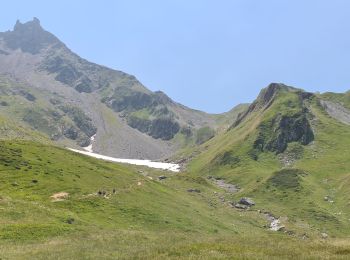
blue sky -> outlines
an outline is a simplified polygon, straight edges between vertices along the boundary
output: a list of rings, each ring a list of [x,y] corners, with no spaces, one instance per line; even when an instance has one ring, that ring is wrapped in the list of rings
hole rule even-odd
[[[2,1],[0,31],[12,29],[17,18],[24,22],[35,16],[39,18],[43,27],[57,36],[75,52],[88,60],[135,75],[143,84],[152,90],[162,90],[175,100],[188,106],[210,112],[225,112],[238,103],[250,102],[256,97],[260,90],[271,82],[281,82],[311,91],[323,91],[343,92],[350,89],[350,1],[344,0],[211,0],[161,0],[89,1],[75,0],[45,1],[41,0],[21,1]]]

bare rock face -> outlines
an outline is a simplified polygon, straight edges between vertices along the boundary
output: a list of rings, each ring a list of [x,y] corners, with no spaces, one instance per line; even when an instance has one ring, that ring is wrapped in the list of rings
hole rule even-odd
[[[240,204],[248,206],[254,206],[255,204],[255,202],[250,198],[244,197],[240,199],[239,204]]]
[[[350,125],[350,110],[349,110],[340,104],[331,101],[321,100],[320,103],[327,113],[332,117],[341,122],[345,124]]]
[[[1,34],[7,47],[13,50],[17,49],[21,49],[23,52],[27,52],[33,54],[38,54],[41,50],[49,45],[56,44],[61,45],[60,41],[56,37],[50,33],[46,31],[41,27],[40,22],[37,18],[33,18],[33,21],[28,22],[23,24],[19,21],[17,21],[14,27],[14,30],[2,33]]]
[[[258,137],[254,144],[254,148],[256,148],[262,151],[266,150],[275,152],[278,154],[283,152],[286,150],[288,143],[294,142],[298,142],[303,145],[307,145],[314,140],[314,136],[313,131],[305,113],[299,113],[289,116],[285,115],[281,116],[277,116],[271,121],[264,124],[260,126],[260,132]],[[272,131],[268,130],[272,129]]]

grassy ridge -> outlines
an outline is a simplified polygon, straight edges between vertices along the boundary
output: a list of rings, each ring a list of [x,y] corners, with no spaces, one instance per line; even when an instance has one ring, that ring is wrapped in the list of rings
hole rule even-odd
[[[332,236],[348,236],[350,232],[349,225],[350,211],[346,194],[348,193],[346,184],[349,180],[350,166],[349,154],[350,140],[350,131],[349,127],[333,119],[320,107],[316,97],[311,98],[307,103],[308,109],[313,116],[310,120],[316,138],[311,144],[304,146],[297,143],[289,143],[286,152],[277,155],[273,152],[260,152],[252,154],[255,140],[259,137],[259,126],[279,114],[293,114],[301,109],[297,92],[282,91],[276,100],[268,109],[263,111],[253,112],[239,125],[225,134],[217,137],[208,142],[204,150],[189,166],[189,172],[195,176],[206,176],[210,175],[224,178],[229,182],[239,185],[242,189],[232,198],[236,200],[244,196],[252,197],[257,203],[256,207],[280,217],[286,229],[298,233],[320,233],[324,232]],[[292,162],[285,166],[285,158]],[[273,135],[277,130],[271,129]]]

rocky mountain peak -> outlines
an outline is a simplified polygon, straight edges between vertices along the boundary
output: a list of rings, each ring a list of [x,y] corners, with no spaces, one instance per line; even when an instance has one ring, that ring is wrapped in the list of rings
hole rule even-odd
[[[30,30],[43,30],[43,29],[40,24],[40,20],[38,18],[34,17],[32,21],[29,21],[25,23],[21,23],[20,20],[17,20],[15,25],[13,31]]]
[[[0,38],[5,42],[6,47],[13,50],[20,49],[24,52],[27,52],[33,54],[37,54],[43,49],[53,45],[63,45],[54,35],[44,30],[41,26],[39,19],[34,17],[32,21],[29,21],[25,23],[21,23],[18,19],[15,25],[13,31],[8,31],[0,34]]]
[[[266,88],[262,90],[258,98],[265,105],[269,103],[277,93],[278,91],[282,89],[285,85],[278,83],[271,83]]]

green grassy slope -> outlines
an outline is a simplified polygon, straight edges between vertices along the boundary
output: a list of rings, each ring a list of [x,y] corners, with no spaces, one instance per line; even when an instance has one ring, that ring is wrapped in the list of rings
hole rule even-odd
[[[191,177],[184,173],[177,175],[145,169],[121,166],[72,153],[63,149],[37,143],[24,141],[1,141],[0,146],[0,209],[0,253],[2,259],[110,259],[127,258],[178,259],[182,258],[205,259],[224,257],[274,259],[307,256],[316,258],[321,256],[342,258],[348,245],[346,241],[336,240],[326,243],[318,239],[305,242],[299,238],[269,231],[263,226],[267,224],[267,220],[255,211],[240,212],[221,202],[215,192],[223,193],[217,187],[213,187],[206,179],[199,177]],[[55,201],[51,196],[61,192],[69,193],[60,201]],[[200,188],[200,193],[187,193],[188,188]],[[165,174],[169,177],[161,182],[155,178],[161,174]]]
[[[349,225],[350,213],[348,195],[348,186],[350,170],[350,127],[330,117],[319,104],[317,96],[309,96],[301,102],[300,91],[284,87],[278,91],[272,103],[258,109],[253,110],[236,126],[223,135],[210,140],[205,146],[199,156],[189,164],[188,171],[194,176],[216,176],[221,177],[232,183],[239,185],[242,189],[232,198],[237,201],[240,197],[247,196],[253,198],[256,202],[255,209],[260,209],[281,217],[282,224],[286,226],[286,230],[296,233],[320,233],[324,232],[335,237],[347,237],[350,233]],[[284,135],[277,136],[282,131],[271,123],[285,116],[293,117],[304,113],[310,123],[315,139],[306,146],[298,142],[290,142],[285,150],[279,154],[277,150],[269,151],[265,141],[263,152],[254,146],[262,140],[274,141]],[[289,136],[292,130],[288,129]]]

